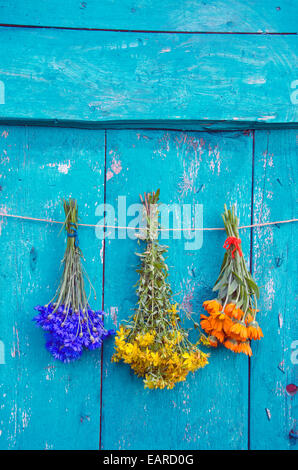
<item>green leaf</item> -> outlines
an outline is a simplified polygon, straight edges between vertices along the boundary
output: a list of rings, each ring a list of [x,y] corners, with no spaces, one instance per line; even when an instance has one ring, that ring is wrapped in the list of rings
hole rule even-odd
[[[228,279],[229,275],[229,271],[227,270],[225,270],[222,275],[220,275],[215,284],[213,288],[213,291],[217,291],[218,290],[226,284],[227,284]]]
[[[243,289],[243,310],[246,311],[248,306],[249,300],[249,298],[245,289]]]
[[[260,293],[259,288],[255,282],[251,278],[245,277],[245,279],[247,283],[250,288],[255,294],[258,299],[260,295]]]
[[[238,287],[238,282],[234,280],[233,280],[231,284],[229,285],[228,290],[228,295],[234,294],[233,293]]]
[[[234,276],[243,287],[245,287],[245,284],[238,274],[234,271],[232,271],[233,276]]]

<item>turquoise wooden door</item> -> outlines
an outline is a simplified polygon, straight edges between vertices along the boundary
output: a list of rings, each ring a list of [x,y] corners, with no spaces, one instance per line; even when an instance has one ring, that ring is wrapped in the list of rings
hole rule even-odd
[[[171,391],[148,391],[126,366],[110,363],[114,340],[109,338],[101,351],[87,352],[78,362],[66,365],[54,361],[44,348],[43,334],[33,325],[34,306],[49,301],[58,282],[65,241],[58,225],[9,217],[4,214],[46,219],[63,220],[61,197],[73,196],[78,200],[81,222],[94,225],[103,217],[98,208],[110,204],[116,211],[109,225],[123,225],[123,213],[118,208],[119,197],[129,207],[139,201],[139,193],[160,188],[164,204],[202,204],[204,227],[219,227],[224,203],[236,203],[242,226],[297,218],[297,142],[298,102],[296,1],[281,0],[276,7],[270,0],[245,2],[157,0],[105,0],[33,2],[0,0],[0,209],[0,341],[0,449],[297,449],[297,400],[298,326],[296,310],[297,290],[297,223],[278,224],[241,230],[246,261],[261,288],[260,320],[265,336],[254,348],[251,360],[220,349],[212,352],[210,364]],[[79,235],[87,270],[97,290],[97,308],[105,307],[107,326],[114,327],[130,315],[136,300],[134,293],[137,242],[126,235],[108,233],[104,243],[92,227],[81,227]],[[204,232],[202,243],[196,250],[185,249],[185,237],[162,240],[169,245],[170,282],[177,298],[198,320],[203,300],[210,298],[223,254],[224,232]]]
[[[33,449],[237,449],[290,448],[295,441],[288,436],[297,418],[297,400],[286,392],[286,385],[297,382],[296,355],[297,323],[294,313],[296,268],[295,259],[294,225],[281,225],[243,230],[241,234],[246,259],[262,288],[259,318],[266,338],[254,347],[252,359],[241,357],[222,349],[212,352],[210,364],[171,391],[147,391],[127,366],[110,363],[114,340],[108,340],[104,346],[102,359],[99,351],[90,352],[77,362],[67,365],[54,361],[45,349],[43,336],[31,321],[34,305],[48,301],[58,281],[60,263],[64,247],[64,235],[59,235],[59,226],[1,217],[1,248],[3,255],[1,266],[0,337],[3,350],[0,391],[2,399],[0,419],[0,448]],[[219,226],[223,202],[236,203],[242,225],[294,217],[296,190],[294,183],[297,170],[295,130],[210,132],[138,129],[126,130],[91,130],[1,126],[1,212],[61,220],[62,210],[59,198],[72,195],[78,199],[81,222],[97,224],[96,207],[105,201],[117,209],[119,196],[126,196],[126,206],[138,202],[138,193],[160,187],[162,199],[166,204],[203,204],[204,227]],[[133,287],[136,280],[136,240],[107,237],[104,244],[96,236],[94,229],[81,227],[80,243],[86,259],[86,266],[98,293],[97,307],[105,306],[107,326],[115,327],[130,314],[136,300]],[[168,263],[171,268],[171,283],[178,300],[198,318],[203,300],[210,297],[223,252],[224,233],[220,232],[204,232],[202,248],[195,250],[185,250],[185,239],[171,239],[164,241],[170,246]],[[116,213],[115,225],[123,214]]]

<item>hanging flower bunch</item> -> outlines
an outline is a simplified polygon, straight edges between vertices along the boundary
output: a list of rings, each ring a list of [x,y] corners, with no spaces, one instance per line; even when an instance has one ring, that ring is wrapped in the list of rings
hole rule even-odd
[[[64,225],[67,235],[67,245],[63,260],[64,269],[60,284],[53,299],[46,306],[36,306],[35,308],[39,313],[33,319],[46,333],[46,347],[56,359],[66,363],[78,359],[82,354],[84,349],[92,350],[100,347],[104,338],[113,334],[113,330],[105,330],[103,323],[103,311],[93,311],[89,305],[89,300],[92,290],[94,294],[94,299],[96,299],[95,291],[88,276],[83,267],[81,260],[83,256],[82,252],[78,245],[77,231],[78,227],[78,208],[76,200],[70,198],[69,201],[62,200],[66,218]],[[90,293],[88,299],[85,291],[84,278],[86,278],[90,286]]]
[[[211,346],[217,347],[220,342],[227,348],[237,353],[243,353],[251,357],[252,353],[250,344],[250,340],[259,340],[263,335],[262,331],[256,320],[257,308],[257,300],[259,297],[259,289],[246,267],[241,248],[241,240],[238,233],[238,220],[235,214],[234,207],[229,211],[225,204],[225,210],[223,216],[227,237],[224,246],[226,250],[219,276],[214,286],[213,291],[219,291],[216,299],[204,301],[203,305],[208,314],[201,314],[201,326],[208,335],[208,341]]]
[[[158,208],[159,190],[155,193],[148,193],[141,197],[146,228],[141,233],[139,237],[145,241],[146,249],[142,254],[138,254],[141,260],[141,266],[137,271],[139,275],[139,279],[136,285],[136,291],[138,298],[138,303],[134,314],[131,319],[121,326],[115,339],[115,352],[111,361],[118,362],[122,360],[128,364],[139,377],[143,377],[145,388],[154,389],[172,389],[177,382],[184,381],[189,372],[193,372],[207,364],[208,355],[202,352],[188,340],[188,332],[182,327],[178,311],[178,304],[172,302],[172,294],[170,286],[167,280],[168,270],[164,257],[168,247],[159,245],[158,238]]]

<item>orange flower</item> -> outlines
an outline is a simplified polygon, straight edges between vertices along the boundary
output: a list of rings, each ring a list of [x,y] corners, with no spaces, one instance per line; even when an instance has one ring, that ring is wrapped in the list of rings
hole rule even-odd
[[[209,313],[219,311],[223,310],[222,309],[222,307],[220,303],[216,300],[208,300],[203,302],[203,306],[208,312]]]
[[[210,325],[211,325],[213,329],[219,332],[223,330],[224,319],[221,319],[217,317],[215,317],[211,316],[209,322],[210,320]]]
[[[200,316],[201,320],[205,319],[203,320],[208,319],[208,321],[210,317],[204,314],[201,314]]]
[[[244,318],[244,314],[243,310],[242,310],[239,308],[238,308],[234,311],[234,318],[236,318],[238,320],[242,320],[243,316]]]
[[[201,321],[200,323],[202,328],[205,332],[210,333],[212,330],[213,329],[211,324],[210,323],[210,318],[203,314],[201,314]]]
[[[212,317],[217,319],[218,320],[224,320],[226,316],[224,312],[222,311],[212,311],[214,312],[210,312],[210,316],[212,316]]]
[[[224,309],[225,313],[229,316],[231,316],[232,313],[235,307],[235,304],[231,303],[230,303],[226,305]]]
[[[248,338],[256,340],[260,340],[263,335],[262,329],[260,327],[256,321],[255,320],[249,323],[247,328]]]
[[[247,333],[247,329],[245,323],[241,321],[242,322],[236,322],[231,328],[231,333],[233,333],[240,336],[241,339],[247,339],[248,335]]]
[[[224,322],[223,327],[224,331],[227,335],[229,334],[234,323],[229,316],[226,316]]]
[[[247,326],[249,324],[247,323],[251,323],[254,319],[253,316],[249,313],[248,313],[245,318],[245,322]]]
[[[238,351],[236,352],[247,354],[245,355],[252,356],[252,351],[250,346],[249,341],[244,341],[246,342],[240,342],[238,345]]]
[[[211,335],[215,337],[220,343],[224,343],[223,342],[225,338],[224,332],[222,331],[212,330]]]
[[[224,310],[227,315],[231,318],[234,318],[238,320],[241,320],[244,313],[241,309],[237,308],[236,309],[236,305],[232,303],[228,303],[230,304],[227,304]]]
[[[247,338],[243,338],[238,334],[231,332],[230,332],[228,336],[233,339],[239,342],[242,342],[247,340]]]
[[[219,346],[218,345],[218,341],[217,338],[213,336],[209,336],[208,338],[210,346],[215,347]]]
[[[224,342],[224,346],[228,349],[232,350],[234,352],[238,352],[238,342],[235,340],[230,338],[226,338],[228,339]]]

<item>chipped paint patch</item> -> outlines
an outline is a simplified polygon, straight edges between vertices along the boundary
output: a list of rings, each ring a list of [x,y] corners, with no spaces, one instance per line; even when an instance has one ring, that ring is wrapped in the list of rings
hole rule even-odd
[[[3,149],[2,152],[3,153],[1,157],[1,164],[6,164],[10,162],[10,157],[9,157],[6,149]]]
[[[122,170],[122,164],[120,159],[116,151],[114,150],[110,150],[109,153],[110,156],[111,154],[112,160],[111,167],[107,169],[106,174],[106,180],[109,181],[115,175],[119,175]]]
[[[160,53],[166,53],[171,52],[171,48],[169,47],[167,47],[162,49],[161,48]]]
[[[2,229],[3,225],[7,225],[7,219],[4,219],[3,215],[0,220],[0,237],[2,233]],[[0,212],[3,214],[7,214],[7,211],[6,206],[0,206]]]
[[[55,378],[55,374],[56,370],[54,365],[48,365],[46,368],[46,372],[47,370],[45,377],[47,381],[50,381],[54,379]]]
[[[29,424],[30,418],[29,414],[24,410],[22,413],[21,417],[22,423],[22,427],[23,429],[27,428]]]
[[[205,147],[205,141],[201,138],[184,133],[182,133],[175,137],[174,141],[176,146],[178,158],[182,158],[183,166],[183,176],[181,176],[178,185],[180,197],[186,196],[190,192],[197,194],[198,190],[198,182],[197,180],[202,160],[202,156],[206,150]],[[202,188],[202,184],[200,184],[200,188]]]
[[[116,158],[113,158],[113,160],[111,166],[112,171],[117,175],[121,172],[122,168],[121,162],[120,158],[119,160],[116,160]]]
[[[265,409],[267,416],[267,417],[270,422],[271,418],[271,414],[270,409],[266,408]]]
[[[13,341],[13,345],[11,351],[11,355],[14,359],[16,356],[20,357],[20,349],[19,334],[18,330],[14,325],[13,327],[13,336],[14,340]]]
[[[164,132],[161,138],[159,138],[157,144],[156,149],[155,147],[153,151],[154,155],[155,155],[163,159],[166,158],[168,153],[170,149],[170,141],[171,137],[169,132]]]
[[[110,315],[112,319],[114,325],[117,327],[118,309],[118,307],[111,307],[110,310]]]
[[[270,311],[271,309],[274,301],[275,295],[275,291],[274,282],[272,278],[269,278],[265,285],[265,289],[266,295],[265,300],[266,306]]]
[[[285,361],[284,360],[280,362],[278,366],[278,369],[283,373],[285,373],[285,368],[284,370],[285,365]]]
[[[58,166],[58,171],[61,173],[67,174],[71,166],[70,164],[70,160],[69,159],[67,163],[59,163]]]
[[[111,179],[114,175],[114,174],[109,168],[106,173],[106,179],[107,181]]]
[[[0,365],[4,365],[5,363],[5,347],[4,342],[0,340]],[[3,396],[5,396],[4,394]]]
[[[101,244],[102,245],[100,251],[100,256],[101,262],[103,265],[104,251],[105,245],[104,240],[103,238]]]
[[[257,118],[258,121],[267,121],[272,120],[276,118],[276,115],[267,115]]]
[[[46,441],[45,445],[44,450],[53,450],[54,447],[53,444],[48,444]]]
[[[267,80],[265,78],[261,77],[257,78],[253,77],[248,77],[247,79],[243,80],[244,83],[251,84],[265,84]]]

